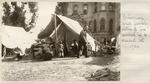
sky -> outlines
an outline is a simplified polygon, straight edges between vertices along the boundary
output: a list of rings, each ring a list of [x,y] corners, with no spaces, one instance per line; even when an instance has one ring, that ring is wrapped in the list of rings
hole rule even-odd
[[[36,23],[36,27],[32,30],[38,33],[41,29],[43,29],[47,26],[51,19],[51,14],[54,14],[55,8],[57,4],[57,2],[38,2],[38,9],[39,7],[38,15],[39,13],[38,18]]]

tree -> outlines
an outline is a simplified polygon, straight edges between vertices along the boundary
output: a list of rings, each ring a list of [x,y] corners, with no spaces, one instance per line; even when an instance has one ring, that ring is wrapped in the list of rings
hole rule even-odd
[[[67,14],[67,2],[58,2],[56,7],[55,12],[56,14],[66,16]]]
[[[3,12],[4,10],[4,16],[2,18],[4,24],[8,25],[10,22],[10,17],[11,11],[10,13],[11,10],[9,4],[6,2],[3,3],[3,9],[4,7]]]
[[[36,21],[38,17],[38,12],[37,14],[38,10],[38,7],[36,2],[28,2],[29,8],[31,13],[33,13],[33,14],[27,28],[27,30],[29,30],[34,27],[35,27]]]
[[[36,20],[38,16],[37,13],[38,9],[37,2],[13,2],[7,3],[9,2],[4,2],[3,5],[3,14],[4,14],[2,18],[2,23],[5,25],[15,26],[22,27],[27,31],[31,30],[30,29],[35,27]],[[26,21],[27,18],[30,18],[28,17],[26,17],[27,11],[31,11],[30,12],[32,15],[28,23]],[[28,9],[24,7],[27,6],[28,6]]]

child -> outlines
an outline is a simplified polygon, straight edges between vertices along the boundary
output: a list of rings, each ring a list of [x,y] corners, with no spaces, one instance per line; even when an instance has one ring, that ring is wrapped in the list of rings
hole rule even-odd
[[[64,47],[62,41],[59,42],[59,46],[58,50],[59,52],[59,56],[63,58],[64,56]]]

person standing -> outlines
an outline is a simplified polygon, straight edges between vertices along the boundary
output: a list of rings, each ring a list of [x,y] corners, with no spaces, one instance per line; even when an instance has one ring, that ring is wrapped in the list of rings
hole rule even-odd
[[[73,50],[73,55],[74,53],[77,57],[78,53],[79,55],[78,50],[78,44],[76,40],[74,40],[74,41],[73,45],[74,43]]]
[[[64,47],[62,41],[60,41],[59,44],[59,49],[58,47],[59,53],[59,57],[62,57],[63,59],[64,55]]]
[[[83,46],[83,50],[82,54],[84,54],[86,58],[87,56],[88,58],[87,53],[87,44],[86,46],[87,42],[87,38],[86,40],[87,35],[86,34],[88,27],[89,26],[85,26],[83,30],[80,32],[79,39],[79,44],[78,42],[79,46],[79,53],[82,49]],[[81,57],[80,56],[80,54],[78,54],[77,58]]]

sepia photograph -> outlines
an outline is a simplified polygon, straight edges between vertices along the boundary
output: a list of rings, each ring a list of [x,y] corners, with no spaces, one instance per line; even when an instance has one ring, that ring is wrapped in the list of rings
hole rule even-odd
[[[31,2],[7,1],[1,3],[2,13],[2,21],[1,25],[2,31],[1,36],[2,38],[1,43],[1,80],[4,81],[51,81],[120,81],[120,68],[121,46],[121,38],[120,33],[121,27],[120,10],[121,2],[39,2]]]

